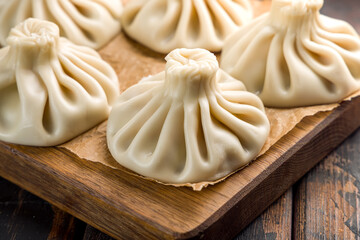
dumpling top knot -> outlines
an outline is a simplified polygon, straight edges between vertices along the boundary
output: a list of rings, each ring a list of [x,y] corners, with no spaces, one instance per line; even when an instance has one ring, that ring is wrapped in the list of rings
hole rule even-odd
[[[177,49],[168,54],[165,60],[167,61],[166,68],[166,73],[168,76],[181,75],[181,77],[188,76],[198,76],[203,78],[207,78],[216,73],[219,68],[219,66],[215,55],[203,49]]]
[[[198,97],[198,89],[205,84],[211,84],[211,81],[215,81],[215,76],[219,68],[219,66],[215,55],[204,49],[186,49],[177,49],[168,54],[165,58],[167,62],[165,72],[166,77],[164,85],[166,90],[164,94],[174,98]]]
[[[292,15],[304,15],[311,12],[318,11],[322,8],[323,4],[323,0],[273,0],[272,5],[272,11],[276,10],[274,9],[279,9],[283,14]]]
[[[317,14],[319,14],[319,10],[323,7],[323,0],[273,0],[270,12],[270,18],[272,19],[273,25],[279,25],[279,27],[285,28],[290,25],[295,24],[300,24],[304,20],[310,17],[310,18]]]
[[[22,22],[12,29],[7,40],[7,44],[11,46],[19,45],[26,46],[35,46],[44,47],[48,46],[49,47],[54,46],[60,37],[59,33],[59,29],[57,25],[53,23],[49,22],[45,22],[38,19],[31,18],[26,21]]]
[[[0,45],[4,46],[7,44],[6,40],[12,28],[29,18],[34,18],[53,22],[57,25],[59,29],[57,34],[67,38],[74,43],[80,45],[98,49],[104,46],[121,30],[120,17],[122,13],[122,0],[13,0],[9,1],[5,0],[0,0]]]

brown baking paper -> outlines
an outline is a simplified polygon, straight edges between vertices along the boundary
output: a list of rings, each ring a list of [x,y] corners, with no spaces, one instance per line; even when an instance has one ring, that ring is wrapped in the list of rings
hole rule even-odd
[[[126,172],[143,178],[161,183],[160,181],[140,176],[130,170],[126,169],[116,162],[116,161],[111,155],[107,147],[106,134],[107,120],[96,127],[72,140],[58,147],[65,148],[75,154],[79,157],[86,160],[103,164],[111,168],[121,170]],[[336,103],[336,104],[321,105],[315,106],[296,108],[284,109],[266,108],[266,113],[270,122],[270,132],[267,140],[257,158],[264,154],[273,145],[289,132],[305,117],[314,115],[319,112],[330,111],[340,105]],[[224,177],[216,181],[195,183],[179,184],[172,184],[162,183],[163,184],[177,186],[185,186],[190,187],[197,191],[201,190],[209,185],[213,185],[224,180],[231,175],[244,167],[238,169]],[[360,91],[358,91],[346,100],[349,100],[353,97],[360,95]]]

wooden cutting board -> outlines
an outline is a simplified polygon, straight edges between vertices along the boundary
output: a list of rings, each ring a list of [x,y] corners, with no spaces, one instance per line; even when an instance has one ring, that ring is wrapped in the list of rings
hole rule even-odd
[[[175,239],[204,238],[208,239],[231,238],[263,211],[287,189],[340,143],[360,125],[360,96],[342,104],[332,112],[321,112],[304,119],[290,132],[274,145],[259,159],[222,182],[198,192],[183,187],[179,188],[158,184],[100,164],[81,159],[64,148],[41,148],[22,146],[0,142],[0,175],[95,227],[116,238],[123,239]],[[99,53],[114,67],[119,77],[122,91],[134,84],[142,77],[159,72],[164,68],[164,55],[157,54],[137,44],[122,34],[115,39]],[[258,13],[268,8],[269,1],[254,2],[259,5]]]
[[[331,112],[321,113],[306,118],[276,144],[260,159],[254,162],[249,166],[220,183],[197,192],[187,188],[178,188],[159,184],[95,163],[81,159],[64,149],[27,147],[0,142],[0,175],[5,178],[110,235],[120,239],[186,239],[190,238],[223,239],[231,238],[263,211],[286,190],[357,128],[360,124],[360,96],[344,104]]]

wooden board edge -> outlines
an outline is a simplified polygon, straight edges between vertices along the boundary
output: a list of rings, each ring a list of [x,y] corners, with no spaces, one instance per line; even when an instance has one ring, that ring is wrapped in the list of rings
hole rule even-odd
[[[170,230],[152,223],[147,222],[125,210],[116,207],[103,202],[86,189],[85,190],[72,182],[66,176],[60,175],[50,167],[43,165],[34,160],[16,147],[12,148],[6,143],[0,142],[0,152],[1,156],[0,167],[0,176],[26,190],[58,207],[60,209],[74,216],[105,233],[117,239],[121,236],[128,238],[134,239],[132,234],[135,232],[142,236],[149,236],[153,239],[171,239],[178,233],[172,233]],[[94,204],[87,205],[82,201],[88,201],[92,203],[98,203],[97,206],[106,205],[108,209],[103,213],[107,215],[101,217],[104,221],[96,223],[93,220],[97,218],[87,206],[94,206]],[[60,157],[66,158],[70,161],[85,161],[80,159],[73,154],[64,149],[50,149],[57,153]],[[113,228],[113,222],[120,222],[118,230]],[[47,190],[44,188],[38,188],[38,186],[44,186],[48,186],[52,190]],[[99,166],[99,162],[90,164],[95,165]],[[61,197],[56,193],[64,193]],[[12,163],[16,157],[17,163]],[[46,179],[47,183],[43,183],[44,179]],[[128,237],[125,233],[131,233]],[[36,169],[31,167],[37,165]],[[74,202],[74,195],[77,200]],[[35,171],[29,171],[31,168]],[[35,192],[33,189],[39,189]],[[19,168],[14,169],[15,166]],[[22,148],[22,146],[17,147]]]
[[[143,230],[145,236],[151,235],[155,238],[168,239],[198,239],[206,237],[210,239],[215,238],[220,234],[225,237],[231,238],[242,229],[245,227],[262,212],[295,182],[316,164],[357,128],[360,124],[357,120],[360,114],[360,96],[349,102],[344,102],[327,117],[312,131],[302,139],[300,143],[301,147],[295,146],[284,154],[279,160],[285,163],[279,167],[270,168],[255,180],[256,183],[248,195],[242,198],[239,193],[231,199],[209,218],[191,231],[179,233],[171,231],[141,220],[125,212],[120,212],[115,208],[111,210],[122,218],[123,230],[125,228],[132,229],[140,235]],[[87,216],[83,213],[84,209],[77,210],[67,201],[66,196],[58,201],[54,201],[49,190],[38,193],[31,190],[42,182],[40,177],[37,181],[33,182],[31,176],[38,175],[47,174],[54,182],[59,181],[59,177],[63,180],[63,176],[52,176],[54,172],[46,166],[38,166],[44,171],[35,171],[26,178],[26,174],[17,174],[18,171],[27,171],[30,165],[29,162],[37,164],[22,151],[0,142],[0,144],[5,151],[0,149],[2,154],[6,156],[7,163],[2,161],[0,171],[0,175],[23,188],[48,201],[63,210],[73,215],[115,238],[121,236],[124,232],[116,229],[112,229],[105,223],[94,224],[90,219],[96,216]],[[305,159],[306,155],[315,147],[323,150],[311,161],[302,161],[298,162],[297,159]],[[274,191],[266,191],[270,188],[274,188],[272,184],[281,182],[283,174],[291,172],[290,179],[283,184],[278,184]],[[70,160],[73,158],[78,159],[75,155],[65,150],[60,151],[57,148],[57,152]],[[21,168],[14,171],[10,168],[14,165],[10,162],[15,158],[19,159],[23,161],[17,163]],[[70,193],[80,190],[69,183],[64,185],[59,184],[59,186],[67,188]],[[82,192],[83,196],[79,196],[80,199],[90,199],[97,201],[94,196],[86,192]],[[323,139],[326,139],[328,133],[334,136],[330,145]],[[296,171],[296,167],[303,164],[307,167],[302,171]],[[333,126],[340,126],[344,130],[338,130]],[[138,226],[134,226],[134,221],[138,221]],[[325,142],[325,148],[316,146],[322,146]],[[56,184],[50,183],[50,186],[56,186]],[[113,219],[112,216],[107,216],[108,219]],[[239,222],[235,219],[243,219]]]
[[[215,239],[220,235],[225,239],[229,239],[233,237],[243,229],[257,217],[297,181],[332,151],[352,133],[360,126],[360,97],[356,97],[349,101],[345,101],[338,107],[332,111],[330,115],[323,120],[314,130],[310,132],[296,145],[291,148],[274,163],[271,165],[277,165],[275,168],[271,166],[254,180],[256,183],[247,195],[242,198],[239,192],[201,225],[189,232],[178,237],[178,239]],[[317,152],[309,162],[308,159],[310,153],[314,153],[314,148]],[[278,167],[278,160],[283,163]],[[299,171],[297,166],[304,168]],[[236,219],[241,219],[241,221],[236,221]],[[284,182],[284,176],[287,176]],[[270,192],[268,189],[274,189]]]

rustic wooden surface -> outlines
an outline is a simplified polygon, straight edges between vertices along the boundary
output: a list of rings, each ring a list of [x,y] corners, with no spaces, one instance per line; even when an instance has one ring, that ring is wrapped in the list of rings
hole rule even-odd
[[[296,239],[303,239],[306,237],[316,239],[358,239],[360,236],[360,206],[359,202],[360,198],[360,131],[352,136],[334,152],[323,161],[312,171],[296,185],[296,196],[294,204],[295,213],[293,234]]]
[[[316,239],[357,239],[360,235],[359,217],[360,211],[359,207],[360,159],[360,128],[295,185],[291,188],[237,236],[235,240],[258,239],[292,239]],[[46,239],[71,239],[98,240],[111,240],[111,237],[65,213],[53,207],[48,203],[7,181],[0,178],[0,239],[27,239],[31,240]]]
[[[37,148],[0,143],[0,175],[24,188],[29,190],[75,216],[112,235],[126,239],[193,238],[218,239],[220,236],[227,239],[231,238],[263,211],[297,180],[360,125],[360,96],[329,113],[322,113],[306,118],[269,150],[264,159],[256,161],[239,173],[233,175],[225,181],[200,192],[195,192],[187,188],[177,188],[158,184],[118,171],[110,171],[108,167],[80,159],[63,149],[49,148]],[[65,224],[62,218],[67,219],[61,214],[57,214],[57,225],[65,227],[70,236],[74,226]],[[286,223],[288,218],[280,216],[279,223]],[[268,223],[269,229],[274,223]],[[55,237],[57,230],[52,230]],[[90,235],[94,235],[89,228]]]
[[[236,239],[336,239],[356,239],[360,237],[359,203],[360,177],[360,130],[358,130],[323,161],[291,188],[237,236]],[[0,179],[0,239],[82,239],[107,240],[112,238],[55,207],[35,196],[3,179]],[[359,32],[359,4],[357,0],[338,1],[334,0],[325,0],[324,13],[351,21]],[[311,158],[311,153],[306,157]],[[323,141],[328,140],[324,137]],[[354,19],[358,19],[357,23]]]

